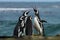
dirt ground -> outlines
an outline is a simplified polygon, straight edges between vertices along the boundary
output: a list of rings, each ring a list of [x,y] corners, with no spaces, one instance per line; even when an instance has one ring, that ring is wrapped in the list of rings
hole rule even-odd
[[[11,37],[9,38],[0,38],[0,40],[60,40],[60,36],[48,37],[36,36],[24,36],[26,37],[18,38]]]

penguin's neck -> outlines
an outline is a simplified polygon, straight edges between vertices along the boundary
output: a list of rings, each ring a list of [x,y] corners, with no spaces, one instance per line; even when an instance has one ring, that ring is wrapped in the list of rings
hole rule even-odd
[[[35,15],[36,18],[39,19],[39,17]]]

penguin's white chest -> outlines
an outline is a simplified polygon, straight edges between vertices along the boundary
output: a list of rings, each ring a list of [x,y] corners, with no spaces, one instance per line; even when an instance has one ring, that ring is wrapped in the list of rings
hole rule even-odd
[[[34,20],[34,26],[37,31],[42,32],[42,29],[40,25],[37,17],[35,17]]]

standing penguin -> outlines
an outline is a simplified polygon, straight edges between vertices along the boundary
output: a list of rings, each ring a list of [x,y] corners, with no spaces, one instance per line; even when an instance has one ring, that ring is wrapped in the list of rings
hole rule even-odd
[[[20,16],[17,24],[14,30],[14,34],[13,32],[14,37],[20,37],[18,36],[22,35],[24,25],[23,16]],[[20,35],[19,33],[20,31]]]
[[[30,16],[28,16],[26,23],[26,28],[25,33],[26,31],[26,35],[32,35],[32,17]]]
[[[14,37],[19,37],[23,36],[25,26],[25,22],[28,14],[29,12],[30,11],[25,11],[22,16],[20,16],[17,24],[14,30],[14,34],[13,32]]]
[[[44,36],[45,35],[44,32],[43,22],[47,22],[45,20],[41,20],[41,18],[39,16],[39,11],[36,9],[34,9],[35,14],[34,21],[34,26],[36,30],[37,30],[40,35]]]

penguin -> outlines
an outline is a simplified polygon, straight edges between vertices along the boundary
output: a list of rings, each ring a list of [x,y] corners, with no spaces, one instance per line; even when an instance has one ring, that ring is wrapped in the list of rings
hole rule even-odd
[[[26,31],[25,29],[26,35],[30,35],[28,36],[32,35],[32,17],[30,16],[28,16],[26,23]]]
[[[34,22],[34,26],[37,31],[38,31],[39,35],[44,36],[45,36],[44,31],[43,22],[48,22],[44,20],[41,20],[40,16],[39,18],[39,11],[38,10],[33,8],[33,9],[35,13]]]
[[[14,37],[19,37],[19,36],[22,35],[22,32],[23,32],[23,27],[24,27],[24,21],[23,21],[23,16],[20,16],[17,24],[16,27],[15,26],[14,33],[13,33]],[[19,35],[19,34],[21,34]],[[20,32],[20,33],[19,33]]]
[[[23,30],[25,36],[26,34],[25,32],[26,28],[26,22],[28,17],[28,13],[31,11],[26,11],[23,13],[24,19],[24,29]]]
[[[23,16],[20,16],[16,26],[14,30],[13,35],[15,37],[22,37],[24,32],[25,24],[26,19],[29,12],[30,11],[26,11],[21,15]]]

